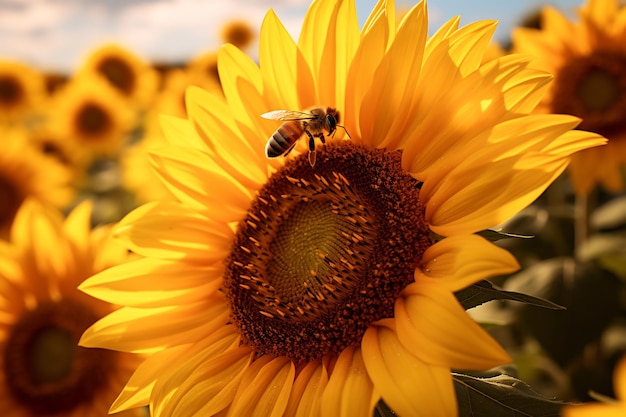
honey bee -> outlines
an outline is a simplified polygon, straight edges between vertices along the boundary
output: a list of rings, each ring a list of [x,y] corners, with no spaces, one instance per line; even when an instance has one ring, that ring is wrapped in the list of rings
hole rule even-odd
[[[315,138],[319,138],[323,145],[325,141],[324,133],[327,132],[327,136],[334,136],[335,132],[338,127],[345,130],[344,126],[338,125],[339,119],[339,113],[335,108],[327,107],[325,111],[322,107],[313,107],[303,111],[281,110],[271,111],[260,116],[264,118],[274,120],[285,121],[270,137],[267,142],[265,148],[265,153],[267,158],[276,158],[280,156],[286,156],[295,146],[300,138],[305,134],[307,135],[309,148],[308,159],[311,166],[314,166],[316,161]],[[346,135],[350,136],[346,130]]]

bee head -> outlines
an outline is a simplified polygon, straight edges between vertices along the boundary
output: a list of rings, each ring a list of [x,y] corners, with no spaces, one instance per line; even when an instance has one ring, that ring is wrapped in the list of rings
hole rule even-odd
[[[326,121],[328,125],[329,135],[330,136],[336,129],[337,125],[339,121],[339,113],[336,109],[332,108],[328,107],[330,108],[327,108],[326,117]]]

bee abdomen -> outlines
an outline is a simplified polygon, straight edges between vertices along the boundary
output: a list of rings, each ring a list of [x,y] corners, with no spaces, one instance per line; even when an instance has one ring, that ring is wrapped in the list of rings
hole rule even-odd
[[[302,135],[302,131],[298,127],[288,123],[286,123],[277,129],[268,141],[266,145],[265,151],[267,158],[276,158],[286,153],[292,146],[298,138]]]

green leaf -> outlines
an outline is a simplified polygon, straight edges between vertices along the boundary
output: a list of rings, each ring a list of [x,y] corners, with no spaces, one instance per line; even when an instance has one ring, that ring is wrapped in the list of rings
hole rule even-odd
[[[590,221],[593,227],[597,230],[605,230],[618,228],[626,225],[626,196],[619,197],[616,197],[605,204],[595,209],[591,216]]]
[[[504,290],[494,285],[488,281],[484,280],[466,288],[456,292],[455,295],[460,303],[466,310],[490,301],[497,300],[506,300],[515,301],[531,305],[545,308],[553,310],[563,310],[566,308],[547,300],[526,294]]]
[[[452,373],[459,409],[459,417],[559,417],[561,408],[568,404],[548,398],[536,392],[526,383],[512,376],[501,374],[485,378],[456,373]]]
[[[520,239],[530,239],[534,237],[534,236],[525,235],[508,233],[496,231],[494,230],[488,229],[475,233],[492,242],[504,239],[511,239],[515,238]]]
[[[376,406],[374,410],[374,417],[398,417],[396,413],[391,410],[384,402],[383,400],[380,400]]]

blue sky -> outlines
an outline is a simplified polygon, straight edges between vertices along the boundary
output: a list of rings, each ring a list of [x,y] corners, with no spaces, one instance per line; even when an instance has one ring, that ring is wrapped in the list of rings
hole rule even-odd
[[[267,10],[272,7],[292,34],[296,37],[310,0],[0,0],[0,59],[17,59],[43,69],[68,72],[73,70],[90,50],[107,41],[120,42],[146,59],[165,61],[183,61],[219,46],[219,30],[225,21],[242,18],[258,29]],[[525,16],[547,2],[531,0],[513,1],[499,0],[430,0],[428,4],[431,31],[453,16],[460,15],[462,24],[484,19],[494,19],[500,21],[494,40],[507,40],[509,31]],[[582,4],[582,0],[550,0],[550,4],[571,15],[573,10]],[[362,23],[375,5],[377,0],[355,0]],[[418,0],[396,0],[397,8],[413,6]],[[249,52],[254,55],[254,45]]]

